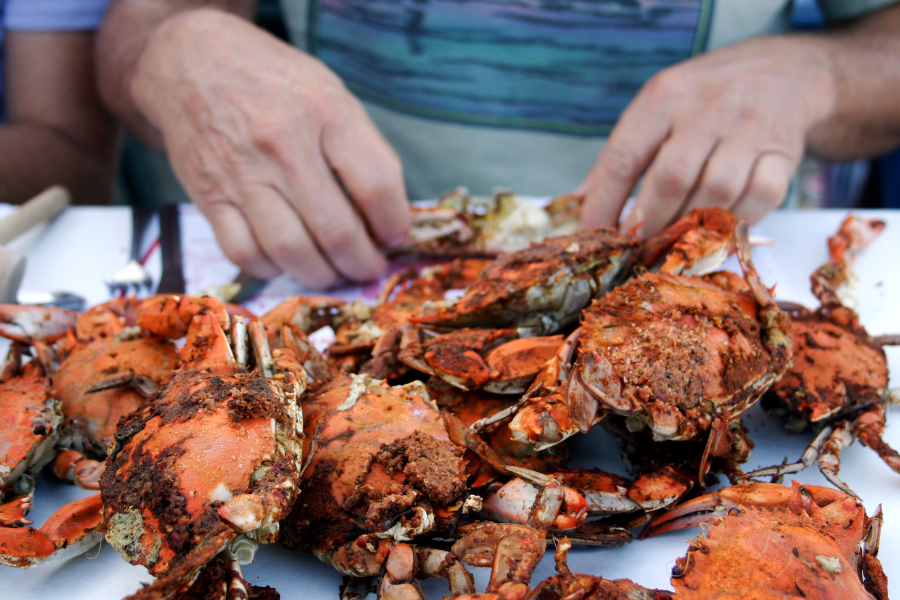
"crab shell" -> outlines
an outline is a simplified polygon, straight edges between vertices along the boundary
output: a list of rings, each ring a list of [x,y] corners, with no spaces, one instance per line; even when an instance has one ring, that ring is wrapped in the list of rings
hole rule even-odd
[[[420,382],[395,387],[363,375],[338,377],[304,403],[307,440],[318,439],[311,461],[303,475],[303,500],[282,524],[282,542],[290,548],[310,550],[322,560],[353,576],[375,575],[386,555],[386,542],[405,541],[432,530],[451,527],[458,517],[458,510],[466,493],[466,462],[462,459],[463,449],[450,442],[439,412],[427,402],[428,394]],[[366,555],[350,564],[343,557],[355,547],[355,553]]]
[[[800,416],[804,427],[809,423],[821,422],[878,399],[888,387],[888,372],[885,352],[859,324],[853,311],[842,306],[826,312],[801,309],[791,312],[790,336],[793,341],[795,358],[792,366],[781,380],[773,386],[771,391],[793,412]]]
[[[451,309],[430,316],[412,319],[413,322],[452,327],[514,327],[526,330],[533,335],[551,334],[577,319],[580,312],[592,299],[604,293],[624,278],[640,240],[632,236],[622,235],[611,229],[596,229],[573,235],[550,238],[518,252],[503,255],[494,261]]]
[[[793,483],[792,487],[765,483],[742,484],[720,490],[685,503],[648,526],[654,534],[701,523],[707,524],[710,529],[691,543],[687,555],[677,561],[672,580],[678,598],[780,598],[797,596],[824,600],[830,598],[866,599],[887,597],[886,580],[877,556],[880,510],[870,519],[859,500],[834,489]],[[865,539],[865,552],[860,546]]]
[[[172,374],[155,398],[120,424],[101,483],[108,540],[130,563],[146,565],[151,574],[186,573],[200,566],[239,533],[250,533],[263,538],[277,531],[277,520],[290,509],[298,491],[300,451],[296,399],[306,384],[303,369],[285,370],[269,379],[259,369],[249,372],[236,363],[226,338],[213,313],[194,317],[183,352],[185,366]],[[261,325],[257,337],[265,341]]]
[[[2,501],[4,492],[26,473],[36,473],[53,458],[58,426],[62,420],[59,403],[51,395],[48,381],[36,364],[26,365],[21,374],[0,383],[0,501]]]
[[[172,343],[158,338],[143,337],[121,341],[114,337],[104,337],[85,344],[78,344],[60,364],[53,377],[54,396],[61,401],[65,419],[61,434],[61,446],[98,456],[103,456],[116,431],[119,420],[137,409],[145,401],[142,395],[130,387],[118,387],[88,393],[89,388],[113,377],[133,375],[147,377],[160,384],[175,368],[179,357]]]
[[[713,283],[702,278],[661,274],[645,274],[608,293],[584,312],[582,344],[570,383],[570,395],[573,379],[591,390],[605,409],[633,419],[633,428],[642,423],[651,429],[656,440],[692,440],[706,433],[715,419],[730,421],[753,404],[790,364],[789,343],[769,343],[766,339],[788,329],[787,316],[777,310],[769,320],[753,296],[743,291],[724,289],[720,284],[728,279],[721,276]]]

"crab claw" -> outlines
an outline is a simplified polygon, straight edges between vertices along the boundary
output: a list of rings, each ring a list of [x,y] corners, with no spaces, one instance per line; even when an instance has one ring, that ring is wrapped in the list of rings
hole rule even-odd
[[[791,488],[778,484],[754,482],[731,486],[691,500],[651,520],[641,532],[641,539],[706,523],[711,523],[717,518],[726,516],[730,511],[750,507],[774,509],[781,508],[797,513],[808,508],[813,503],[821,507],[848,498],[847,494],[833,489],[820,486],[806,486],[794,481]]]
[[[99,480],[105,470],[105,463],[85,458],[80,452],[70,450],[60,452],[54,461],[53,470],[57,477],[63,480],[74,482],[79,488],[91,490],[99,490]]]
[[[98,530],[102,520],[101,514],[102,504],[99,493],[68,504],[52,515],[45,525],[39,529],[27,527],[0,528],[0,564],[17,567],[26,568],[41,563],[63,561],[87,551],[101,540],[101,535]]]
[[[219,300],[210,296],[202,297],[196,297],[173,295],[158,295],[142,301],[137,309],[138,313],[137,325],[146,330],[156,335],[171,339],[179,339],[185,336],[194,316],[204,313],[212,313],[223,330],[228,331],[230,322],[230,317],[223,303]]]
[[[69,330],[75,328],[78,316],[76,312],[56,307],[34,306],[26,306],[6,304],[0,306],[0,336],[16,341],[28,344],[35,340],[51,342],[63,336]]]
[[[0,505],[0,527],[18,527],[32,524],[25,516],[31,508],[32,504],[32,496],[22,496]]]

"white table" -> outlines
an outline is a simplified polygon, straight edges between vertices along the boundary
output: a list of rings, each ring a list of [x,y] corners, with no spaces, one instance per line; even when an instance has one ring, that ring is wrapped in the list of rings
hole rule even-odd
[[[67,290],[82,293],[92,304],[108,299],[103,280],[125,263],[130,236],[128,211],[122,208],[70,208],[53,223],[15,243],[30,256],[23,287],[34,291]],[[0,566],[0,597],[9,600],[44,598],[117,599],[137,590],[141,582],[151,580],[143,568],[127,565],[107,543],[100,550],[64,563],[19,570]],[[778,284],[776,297],[815,306],[808,288],[808,275],[826,259],[825,238],[834,231],[845,213],[834,211],[772,213],[754,232],[775,239],[777,246],[754,248],[755,261],[765,284]],[[900,212],[880,211],[864,213],[888,221],[887,231],[870,247],[857,263],[859,314],[872,334],[900,333],[900,267]],[[900,595],[900,474],[894,473],[872,452],[857,443],[842,454],[842,478],[862,497],[870,514],[880,502],[886,515],[879,554],[895,595]],[[609,578],[630,578],[644,585],[669,589],[669,573],[677,558],[685,554],[686,540],[698,534],[696,529],[635,542],[618,549],[576,549],[569,557],[573,571],[600,574]],[[254,563],[244,568],[246,577],[253,584],[274,586],[285,599],[336,599],[340,574],[311,557],[275,547],[262,547]],[[237,270],[220,256],[206,224],[191,207],[186,207],[183,230],[189,291],[232,280]],[[754,407],[746,417],[756,446],[746,470],[798,458],[813,434],[787,434],[778,422]],[[574,467],[596,466],[624,474],[615,443],[600,427],[576,441]],[[35,507],[30,516],[38,526],[62,503],[88,494],[44,476],[39,483]],[[301,292],[299,286],[287,280],[277,280],[253,307],[258,311],[282,295]],[[890,409],[886,441],[900,450],[900,410]],[[440,598],[447,590],[442,581],[428,580],[424,586],[429,597]],[[828,485],[814,467],[795,478],[805,483]],[[548,553],[533,579],[534,583],[553,573],[552,555]],[[900,369],[900,349],[887,349],[893,371]],[[483,590],[489,575],[485,569],[475,569],[477,589]],[[365,295],[370,296],[377,286],[368,286]],[[360,292],[344,290],[346,296]]]

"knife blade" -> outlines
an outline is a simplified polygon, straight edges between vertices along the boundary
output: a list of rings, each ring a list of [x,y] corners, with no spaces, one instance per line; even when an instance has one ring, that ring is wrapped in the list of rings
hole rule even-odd
[[[242,269],[232,283],[239,286],[238,290],[235,294],[229,301],[235,304],[241,304],[257,295],[266,285],[268,281],[254,276]]]
[[[180,220],[180,210],[177,204],[163,205],[160,211],[160,248],[162,255],[162,272],[156,293],[185,293],[185,282],[183,270],[183,260],[181,243]]]

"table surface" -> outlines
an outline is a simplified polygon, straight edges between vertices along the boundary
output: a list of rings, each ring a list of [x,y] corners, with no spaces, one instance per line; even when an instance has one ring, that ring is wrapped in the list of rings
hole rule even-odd
[[[55,221],[14,242],[13,246],[27,253],[29,262],[22,289],[33,291],[67,290],[82,294],[91,305],[108,299],[104,280],[126,263],[130,233],[130,216],[125,207],[70,208]],[[753,233],[773,239],[776,245],[755,247],[754,260],[765,284],[777,284],[776,297],[815,307],[815,302],[808,290],[808,275],[826,260],[825,241],[846,214],[842,211],[784,211],[773,213],[755,228]],[[66,598],[117,599],[131,593],[151,579],[144,568],[127,565],[106,542],[88,554],[60,564],[42,565],[25,571],[0,566],[0,597],[9,600],[37,598]],[[856,307],[871,334],[900,333],[900,270],[893,261],[900,259],[900,211],[858,211],[866,216],[884,219],[889,224],[884,234],[861,256],[857,264]],[[630,578],[645,586],[669,589],[669,574],[677,558],[685,554],[688,540],[700,531],[693,529],[635,542],[618,549],[582,548],[570,553],[572,571],[596,574],[609,578]],[[880,556],[895,596],[900,594],[900,475],[892,471],[871,451],[856,443],[841,454],[841,477],[863,498],[869,514],[881,503],[885,517]],[[254,563],[244,568],[246,578],[255,585],[272,585],[286,598],[337,599],[340,574],[310,556],[287,551],[277,546],[261,547]],[[230,282],[238,271],[220,254],[207,224],[193,207],[183,207],[183,241],[188,292],[196,292],[210,285]],[[814,434],[790,434],[757,406],[745,415],[756,447],[745,470],[798,458]],[[575,441],[573,467],[598,467],[626,475],[616,444],[600,427]],[[45,475],[40,478],[31,519],[39,526],[61,504],[89,494]],[[247,306],[261,312],[282,297],[304,291],[299,285],[285,278],[272,282],[259,298]],[[894,407],[889,410],[886,441],[900,450],[900,426],[892,425],[900,416]],[[374,297],[378,285],[339,290],[343,297]],[[548,552],[532,580],[537,582],[553,573],[552,552]],[[447,591],[444,582],[429,579],[424,585],[428,597],[441,597]],[[803,483],[828,485],[814,467],[796,476]],[[489,574],[486,569],[474,569],[477,590],[483,590]],[[887,349],[891,369],[900,369],[900,349]],[[151,256],[150,272],[158,274],[158,256]]]

